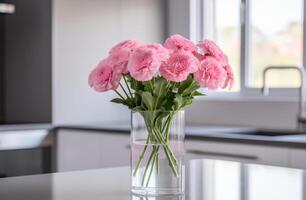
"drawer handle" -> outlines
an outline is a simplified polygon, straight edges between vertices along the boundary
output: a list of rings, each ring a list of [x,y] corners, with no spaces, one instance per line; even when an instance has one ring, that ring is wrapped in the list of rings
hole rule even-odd
[[[237,154],[223,153],[212,152],[197,150],[187,150],[187,153],[199,155],[211,156],[224,157],[237,158],[242,159],[253,160],[257,160],[258,158],[257,156],[241,155]]]

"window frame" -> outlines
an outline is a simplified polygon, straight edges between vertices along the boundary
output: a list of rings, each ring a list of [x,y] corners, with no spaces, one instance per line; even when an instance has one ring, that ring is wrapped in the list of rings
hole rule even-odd
[[[249,86],[250,80],[250,29],[250,0],[240,0],[240,59],[240,91],[230,93],[232,97],[233,95],[246,96],[262,96],[261,92],[261,88],[257,88]],[[207,33],[207,24],[204,22],[207,22],[208,18],[205,14],[208,9],[212,8],[207,6],[209,0],[190,0],[195,7],[191,6],[190,8],[191,18],[189,19],[195,20],[191,24],[195,22],[198,26],[200,23],[200,27],[193,26],[190,30],[191,34],[191,40],[198,41],[206,37]],[[286,96],[284,97],[293,96],[298,96],[299,88],[270,88],[270,96]],[[306,3],[303,1],[303,29],[302,38],[303,42],[302,55],[302,67],[306,70],[306,11]],[[229,92],[218,92],[225,96],[229,96]]]

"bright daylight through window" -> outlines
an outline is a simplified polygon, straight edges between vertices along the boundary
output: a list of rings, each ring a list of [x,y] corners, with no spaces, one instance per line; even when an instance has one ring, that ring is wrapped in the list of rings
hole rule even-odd
[[[273,65],[300,66],[302,65],[303,21],[303,5],[302,0],[251,0],[250,3],[250,45],[251,50],[250,53],[250,87],[262,87],[262,72],[265,67]],[[271,72],[268,78],[270,86],[279,87],[299,87],[299,75],[295,70],[290,72]]]
[[[204,18],[211,19],[206,21],[212,21],[213,23],[204,25],[204,32],[204,36],[214,40],[221,46],[228,55],[233,68],[236,79],[236,84],[232,91],[239,91],[241,81],[244,77],[245,81],[242,87],[247,88],[255,88],[262,87],[263,69],[269,66],[302,66],[303,36],[303,0],[242,0],[246,2],[249,7],[243,11],[240,0],[204,0],[204,7],[214,8],[214,12],[205,14],[205,8],[204,9]],[[278,70],[267,73],[268,87],[285,88],[299,87],[300,81],[298,72],[293,70]],[[241,60],[246,60],[246,66],[240,66]],[[241,37],[241,31],[244,32],[247,37]],[[246,22],[246,27],[241,26],[242,21]],[[246,47],[241,49],[241,44]],[[240,53],[244,51],[246,54]]]

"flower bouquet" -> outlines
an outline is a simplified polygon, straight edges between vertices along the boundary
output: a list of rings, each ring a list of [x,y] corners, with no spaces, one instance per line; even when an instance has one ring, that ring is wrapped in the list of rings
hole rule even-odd
[[[183,189],[181,153],[177,149],[183,149],[181,143],[183,136],[178,135],[182,131],[183,120],[176,120],[178,115],[184,107],[191,104],[196,96],[205,95],[197,89],[201,87],[213,90],[220,88],[231,88],[234,83],[232,70],[228,62],[228,58],[215,43],[209,40],[200,41],[197,45],[180,35],[173,35],[167,39],[163,45],[155,43],[143,44],[133,40],[126,40],[116,45],[110,50],[107,58],[101,60],[97,66],[89,75],[89,85],[99,92],[112,90],[119,96],[111,101],[127,106],[136,117],[132,117],[132,185],[134,192],[144,194],[161,194],[164,187],[164,193],[181,193]],[[172,125],[181,127],[181,131]],[[162,166],[162,162],[167,163]]]

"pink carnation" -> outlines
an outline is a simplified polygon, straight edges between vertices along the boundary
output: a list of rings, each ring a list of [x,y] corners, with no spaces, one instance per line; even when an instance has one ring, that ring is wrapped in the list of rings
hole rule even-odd
[[[157,73],[160,66],[160,59],[157,55],[152,49],[145,46],[142,46],[138,48],[131,54],[131,56],[127,66],[128,70],[133,78],[139,81],[146,81],[151,80],[153,76]]]
[[[169,57],[170,56],[169,53],[168,49],[167,49],[161,45],[156,43],[150,43],[152,44],[147,44],[143,46],[150,49],[157,55],[155,56],[159,59],[160,63],[165,62]]]
[[[194,43],[180,35],[176,34],[178,35],[173,35],[166,40],[164,44],[164,46],[168,49],[173,50],[171,51],[182,50],[189,51],[194,52],[192,51],[197,51],[197,47]]]
[[[219,46],[212,41],[210,40],[202,40],[198,45],[202,51],[203,51],[204,55],[212,56],[213,57],[223,65],[223,66],[228,65],[228,59],[227,57],[219,47]]]
[[[224,69],[226,72],[227,76],[224,84],[222,88],[224,89],[225,88],[229,87],[230,90],[233,87],[234,83],[234,77],[232,69],[230,65],[226,65],[225,64]]]
[[[215,90],[224,86],[226,80],[227,74],[227,73],[223,67],[214,57],[208,56],[203,60],[202,60],[198,71],[194,73],[194,77],[197,82],[203,87],[207,88],[211,90]]]
[[[140,43],[136,41],[132,40],[126,40],[122,42],[121,42],[113,47],[112,48],[109,53],[109,60],[112,64],[114,66],[115,70],[124,74],[126,74],[128,73],[127,66],[131,53],[138,47],[140,46]]]
[[[122,75],[116,71],[115,71],[113,66],[109,60],[105,59],[101,61],[100,62],[97,66],[90,74],[88,80],[89,85],[99,92],[103,92],[105,91],[117,89]]]
[[[194,57],[192,53],[184,51],[178,51],[174,53],[173,53],[170,57],[166,63],[162,64],[160,70],[159,70],[161,75],[168,80],[176,82],[180,82],[186,80],[189,74],[194,72],[197,71],[199,63],[198,58]]]

